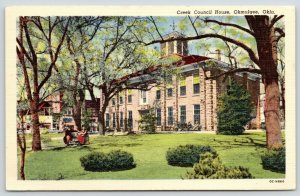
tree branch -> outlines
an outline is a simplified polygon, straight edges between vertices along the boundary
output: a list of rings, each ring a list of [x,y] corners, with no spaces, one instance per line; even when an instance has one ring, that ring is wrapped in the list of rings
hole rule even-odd
[[[39,91],[48,80],[51,76],[52,72],[52,68],[53,68],[57,60],[59,52],[60,52],[61,48],[67,33],[68,25],[69,27],[70,18],[69,16],[66,26],[65,25],[63,35],[62,37],[55,53],[54,58],[51,63],[50,65],[46,76],[41,82],[38,86],[38,89]]]
[[[276,27],[275,29],[274,27],[274,31],[279,33],[280,35],[276,38],[276,42],[277,42],[283,37],[285,37],[285,32],[280,28]]]
[[[162,40],[164,40],[162,35],[161,35],[155,22],[155,21],[152,16],[150,16],[150,20],[153,24],[155,27],[155,28],[161,39]]]
[[[254,32],[253,32],[250,30],[239,25],[230,23],[226,23],[215,20],[207,19],[205,19],[204,22],[207,23],[215,23],[221,26],[228,26],[236,28],[245,32],[253,36],[255,35]]]
[[[189,15],[188,16],[188,17],[196,34],[198,36],[199,35],[197,30],[196,29],[195,24],[195,20],[194,23]]]
[[[276,22],[280,20],[280,19],[284,17],[284,15],[280,15],[280,16],[275,15],[272,19],[270,23],[269,28],[272,28]]]
[[[185,41],[194,40],[198,40],[206,38],[216,38],[229,42],[238,46],[244,49],[248,53],[250,58],[255,64],[259,65],[258,58],[255,54],[253,50],[249,47],[243,43],[234,39],[222,35],[216,34],[203,34],[203,35],[187,37],[186,38],[182,37],[178,38],[174,38],[166,40],[155,40],[147,43],[146,45],[149,45],[157,43],[161,43],[178,40]]]
[[[205,67],[203,67],[201,66],[204,72],[205,78],[206,80],[211,79],[216,79],[222,76],[226,75],[230,75],[240,72],[248,72],[252,73],[261,74],[261,70],[257,69],[249,68],[241,68],[233,69],[220,73],[220,74],[208,77],[206,74],[206,72]]]
[[[28,75],[26,66],[24,57],[22,52],[17,48],[17,55],[22,67],[23,72],[24,76],[24,82],[26,87],[26,91],[28,100],[32,101],[32,97],[30,83]]]

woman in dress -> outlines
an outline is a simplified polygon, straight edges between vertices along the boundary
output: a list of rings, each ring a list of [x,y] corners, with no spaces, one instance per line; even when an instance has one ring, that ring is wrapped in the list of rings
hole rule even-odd
[[[78,132],[78,134],[77,138],[79,142],[81,145],[85,144],[85,138],[87,133],[87,129],[86,131],[85,127],[82,127],[81,131]]]

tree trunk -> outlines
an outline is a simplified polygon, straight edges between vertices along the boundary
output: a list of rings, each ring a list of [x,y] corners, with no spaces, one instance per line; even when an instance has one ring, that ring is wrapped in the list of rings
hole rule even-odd
[[[264,112],[266,124],[267,140],[267,146],[269,149],[274,148],[282,147],[280,122],[279,97],[279,92],[278,81],[272,81],[266,81],[265,92],[266,90]]]
[[[39,115],[38,111],[39,111],[38,107],[39,101],[39,97],[38,93],[34,93],[33,98],[33,99],[30,104],[31,106],[31,110],[32,134],[32,150],[34,151],[38,151],[42,150],[41,144],[41,140],[39,126]]]
[[[24,170],[25,166],[25,162],[26,146],[26,141],[24,127],[24,116],[23,114],[19,115],[21,116],[21,125],[22,129],[21,127],[22,133],[22,140],[20,137],[18,133],[17,134],[17,139],[19,147],[21,151],[20,168],[20,176],[22,180],[25,180],[25,174]]]
[[[99,134],[105,135],[106,130],[105,123],[104,113],[102,112],[98,113],[101,115],[98,116],[99,120],[98,118],[99,124]]]
[[[26,150],[22,149],[21,152],[20,168],[20,176],[22,180],[25,180],[25,174],[24,170],[25,166],[25,155],[26,151],[25,153]]]
[[[280,95],[278,82],[277,61],[277,56],[276,43],[274,40],[274,29],[269,27],[267,22],[266,24],[266,16],[261,16],[255,21],[255,25],[251,25],[256,28],[253,29],[256,35],[257,48],[259,57],[259,66],[262,71],[262,76],[265,87],[265,104],[264,111],[266,127],[267,147],[268,149],[281,147],[282,145],[281,137],[280,118]]]
[[[73,107],[73,116],[75,123],[76,126],[78,131],[81,131],[81,108],[82,102],[80,101],[76,101],[74,106]]]
[[[104,99],[102,103],[104,104],[101,107],[100,105],[101,108],[99,112],[99,117],[98,115],[99,121],[99,134],[105,135],[106,130],[105,123],[105,112],[108,105],[108,101],[106,96],[104,95],[101,97]]]

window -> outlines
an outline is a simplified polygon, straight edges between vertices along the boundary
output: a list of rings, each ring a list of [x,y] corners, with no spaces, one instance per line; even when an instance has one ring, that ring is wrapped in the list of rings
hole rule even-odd
[[[105,124],[106,128],[107,127],[111,126],[109,125],[110,117],[109,113],[106,113]]]
[[[168,107],[168,125],[173,125],[173,107]]]
[[[158,108],[156,110],[156,124],[157,126],[161,126],[161,110],[162,109]]]
[[[167,97],[172,97],[173,91],[173,89],[172,88],[168,88],[167,91]]]
[[[119,100],[120,105],[124,104],[123,103],[123,97],[121,96],[120,95]]]
[[[186,86],[180,86],[180,96],[185,96],[186,94]]]
[[[132,128],[133,126],[133,120],[132,111],[128,111],[128,127]]]
[[[117,127],[116,126],[116,115],[117,114],[113,113],[113,128]]]
[[[199,83],[197,84],[193,84],[193,90],[194,94],[199,94],[200,92],[200,84]]]
[[[180,96],[185,96],[186,94],[186,78],[184,77],[183,76],[180,80]]]
[[[182,123],[186,123],[186,106],[180,106],[180,122]]]
[[[198,104],[196,105],[194,105],[194,124],[199,124],[200,122],[200,105]]]
[[[162,91],[158,90],[156,92],[156,100],[162,99],[161,98],[161,92]]]
[[[146,104],[147,102],[147,91],[145,91],[141,90],[140,93],[140,104]]]
[[[68,108],[65,113],[67,115],[72,115],[72,108]]]
[[[123,113],[124,112],[120,112],[120,127],[123,127],[124,126]]]
[[[116,102],[115,104],[115,98],[112,98],[112,106],[115,106]]]
[[[128,95],[128,103],[132,103],[132,95]]]
[[[200,92],[200,84],[199,73],[197,73],[193,75],[193,93],[195,94],[199,94]]]

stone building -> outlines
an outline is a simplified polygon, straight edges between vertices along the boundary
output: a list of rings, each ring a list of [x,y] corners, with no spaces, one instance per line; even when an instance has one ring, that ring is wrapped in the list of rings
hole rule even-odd
[[[175,59],[175,61],[168,65],[166,69],[178,69],[180,73],[171,77],[168,81],[158,85],[153,75],[159,74],[163,65],[159,64],[133,74],[129,77],[125,75],[124,79],[128,79],[129,86],[140,86],[146,83],[155,86],[149,90],[142,90],[134,89],[121,92],[111,100],[105,114],[105,123],[107,128],[118,130],[126,130],[139,131],[139,126],[138,122],[143,114],[147,113],[152,108],[155,110],[156,118],[157,131],[161,131],[168,130],[179,122],[182,123],[200,124],[203,131],[216,131],[218,122],[217,118],[218,96],[226,91],[228,78],[222,76],[216,79],[205,79],[205,77],[214,76],[226,71],[230,69],[229,65],[221,61],[220,56],[220,52],[217,52],[216,59],[202,56],[188,54],[188,45],[187,41],[172,41],[161,44],[161,49],[162,59]],[[259,75],[248,73],[236,73],[230,77],[246,87],[250,93],[254,108],[252,124],[252,128],[259,128],[260,124],[260,104],[259,100],[260,84],[260,79]],[[183,37],[185,36],[177,32],[173,32],[164,38],[174,38]]]

